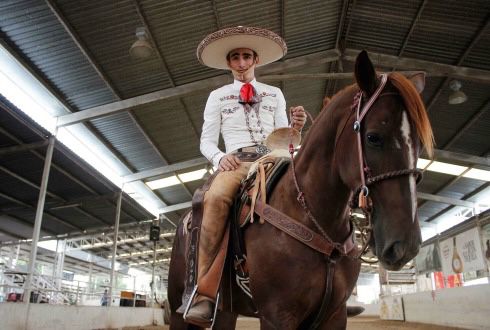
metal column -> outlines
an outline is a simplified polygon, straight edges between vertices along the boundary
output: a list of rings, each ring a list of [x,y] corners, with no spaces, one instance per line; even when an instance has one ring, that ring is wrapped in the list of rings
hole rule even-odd
[[[152,273],[151,289],[150,298],[150,302],[148,307],[152,307],[153,306],[154,296],[156,291],[155,284],[155,273],[156,257],[157,253],[156,252],[156,246],[157,242],[155,241],[154,240],[153,250],[153,254]]]
[[[119,228],[120,216],[122,200],[123,189],[122,186],[120,191],[119,191],[116,209],[116,211],[115,228],[113,242],[112,258],[111,267],[110,285],[109,290],[109,297],[108,306],[112,306],[113,292],[113,288],[115,281],[114,282],[115,272],[116,257],[117,245],[117,241]]]
[[[35,222],[33,231],[33,235],[31,247],[31,251],[28,266],[28,273],[24,288],[24,293],[23,302],[30,302],[31,285],[37,252],[37,248],[44,209],[44,206],[49,176],[51,164],[55,141],[55,136],[51,136],[49,139],[49,144],[47,150],[44,164],[43,173],[40,189],[35,218]]]

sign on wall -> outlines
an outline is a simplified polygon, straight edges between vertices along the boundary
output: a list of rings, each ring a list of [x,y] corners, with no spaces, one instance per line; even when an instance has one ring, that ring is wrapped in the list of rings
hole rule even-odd
[[[437,244],[431,244],[421,248],[415,259],[416,267],[418,273],[426,273],[433,272],[441,270],[441,263],[439,250]]]
[[[442,268],[443,272],[446,276],[452,274],[458,274],[464,272],[480,270],[485,268],[479,235],[477,228],[473,228],[453,237],[440,242]]]
[[[483,243],[484,251],[485,249],[484,254],[488,262],[490,263],[490,224],[486,224],[488,225],[483,226],[481,231]]]
[[[380,318],[386,320],[398,320],[405,321],[404,313],[404,309],[402,296],[385,296],[380,298]]]

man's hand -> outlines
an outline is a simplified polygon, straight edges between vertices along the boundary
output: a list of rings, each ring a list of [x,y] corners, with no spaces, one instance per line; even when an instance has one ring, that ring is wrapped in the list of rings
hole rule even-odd
[[[232,171],[238,168],[241,162],[240,161],[237,156],[230,154],[226,154],[228,155],[223,156],[220,161],[219,164],[219,170],[222,171]]]
[[[290,111],[292,115],[292,127],[298,130],[299,132],[303,128],[306,122],[307,116],[306,118],[306,113],[303,107],[304,106],[298,106],[294,107],[291,107]]]

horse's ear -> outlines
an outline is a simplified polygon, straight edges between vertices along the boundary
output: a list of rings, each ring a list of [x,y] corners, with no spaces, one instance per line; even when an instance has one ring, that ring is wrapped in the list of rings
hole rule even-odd
[[[408,78],[412,83],[415,87],[419,94],[424,90],[425,86],[425,72],[418,72],[414,74],[408,77]]]
[[[367,52],[364,50],[360,52],[356,59],[355,68],[355,75],[356,81],[361,90],[369,96],[375,92],[377,84],[377,78],[375,70],[373,65],[368,56]]]

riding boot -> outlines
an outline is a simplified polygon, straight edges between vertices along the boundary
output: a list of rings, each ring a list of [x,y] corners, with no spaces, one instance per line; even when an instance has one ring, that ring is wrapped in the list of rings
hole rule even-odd
[[[215,178],[211,186],[204,196],[203,216],[201,225],[199,245],[198,262],[197,293],[186,316],[186,321],[202,326],[204,324],[203,320],[209,320],[209,327],[212,321],[214,308],[225,261],[228,241],[227,220],[234,197],[238,190],[242,179],[246,176],[251,163],[247,162],[242,162],[238,169],[234,171],[224,171],[219,173]],[[211,309],[209,302],[211,302]]]

